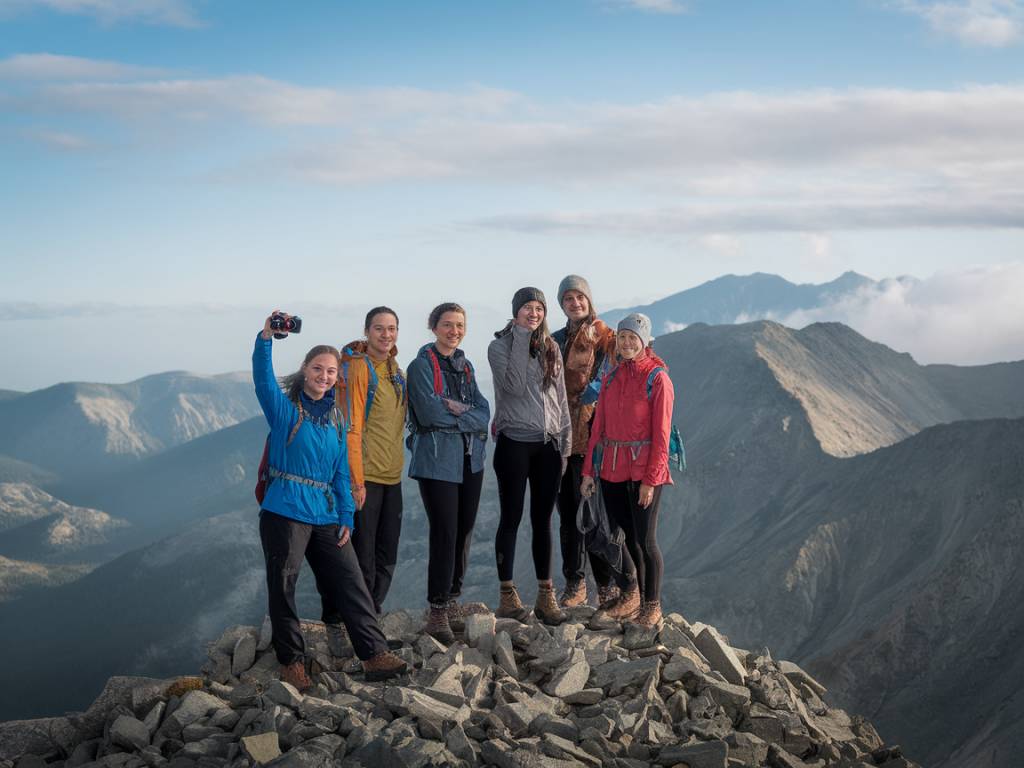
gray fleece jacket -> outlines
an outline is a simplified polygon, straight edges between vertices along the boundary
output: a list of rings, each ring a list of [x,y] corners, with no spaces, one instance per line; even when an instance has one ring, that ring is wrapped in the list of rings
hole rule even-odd
[[[571,421],[566,394],[563,369],[560,368],[551,386],[546,391],[542,388],[544,373],[543,363],[540,357],[531,357],[529,350],[531,331],[514,324],[510,331],[492,341],[488,348],[488,359],[492,372],[495,390],[495,406],[494,427],[496,432],[514,440],[529,442],[553,439],[561,455],[567,458],[571,452]]]

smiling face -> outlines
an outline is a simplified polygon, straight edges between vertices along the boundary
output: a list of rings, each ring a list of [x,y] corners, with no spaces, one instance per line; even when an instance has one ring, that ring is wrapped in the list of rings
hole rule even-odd
[[[439,351],[445,356],[449,356],[460,344],[466,333],[466,322],[463,312],[449,311],[443,313],[432,330],[436,338],[436,345]]]
[[[588,317],[590,313],[590,306],[586,295],[579,291],[573,290],[569,290],[564,293],[562,301],[562,307],[568,318],[572,321],[579,321]]]
[[[527,301],[518,311],[515,320],[516,324],[533,331],[540,326],[544,319],[545,313],[544,305],[537,300]]]
[[[303,389],[307,396],[314,400],[319,400],[337,383],[338,373],[338,361],[334,355],[325,353],[316,356],[303,366],[302,370],[304,377]]]
[[[631,360],[635,358],[643,351],[644,347],[642,340],[638,335],[628,330],[619,330],[616,335],[616,353],[624,360]]]
[[[397,342],[398,330],[398,321],[395,315],[385,312],[374,315],[365,331],[367,339],[368,352],[372,358],[379,361],[386,359]]]

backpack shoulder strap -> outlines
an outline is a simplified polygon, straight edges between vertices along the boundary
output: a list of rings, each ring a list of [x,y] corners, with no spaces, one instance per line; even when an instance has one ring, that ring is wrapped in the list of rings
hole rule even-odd
[[[658,373],[663,372],[667,373],[667,369],[663,366],[656,366],[649,374],[646,384],[646,388],[647,398],[650,399],[651,397],[653,385]]]
[[[365,354],[362,358],[367,369],[368,378],[365,410],[364,415],[364,421],[369,419],[370,412],[379,382],[379,378],[370,358]]]
[[[428,357],[431,363],[433,374],[433,378],[434,394],[438,396],[443,396],[443,381],[438,358],[433,348],[431,346],[427,351]]]

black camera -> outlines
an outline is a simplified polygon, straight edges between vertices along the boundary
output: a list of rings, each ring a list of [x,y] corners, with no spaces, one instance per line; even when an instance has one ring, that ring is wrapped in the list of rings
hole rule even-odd
[[[287,317],[280,314],[273,314],[271,317],[270,326],[271,330],[278,331],[284,331],[285,333],[274,333],[274,337],[278,339],[284,339],[287,333],[301,333],[302,321],[300,317],[294,316]]]

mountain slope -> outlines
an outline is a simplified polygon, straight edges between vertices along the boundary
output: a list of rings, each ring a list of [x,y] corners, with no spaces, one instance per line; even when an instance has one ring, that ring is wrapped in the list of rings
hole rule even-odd
[[[727,275],[645,305],[602,312],[602,318],[612,326],[629,312],[642,312],[651,317],[654,335],[668,333],[691,323],[729,324],[767,318],[783,318],[799,310],[807,310],[831,303],[838,298],[876,284],[873,280],[852,272],[846,272],[835,280],[824,284],[794,284],[776,275],[757,273],[743,276]]]
[[[254,416],[259,412],[249,376],[240,373],[217,376],[201,376],[180,372],[169,372],[118,385],[83,383],[61,384],[0,402],[0,430],[5,436],[4,453],[54,472],[64,479],[76,479],[130,464],[144,457]]]

